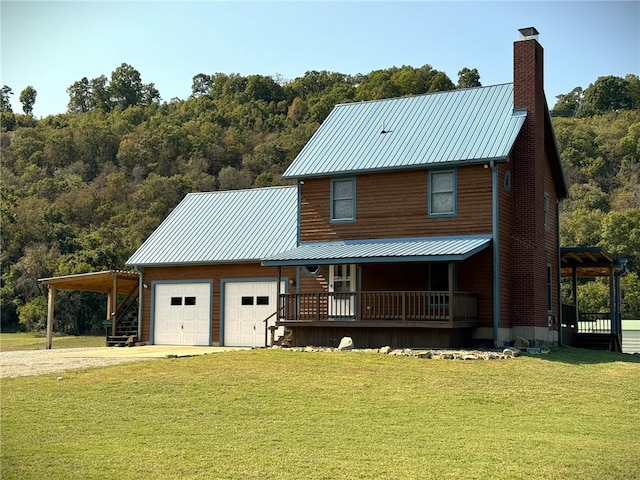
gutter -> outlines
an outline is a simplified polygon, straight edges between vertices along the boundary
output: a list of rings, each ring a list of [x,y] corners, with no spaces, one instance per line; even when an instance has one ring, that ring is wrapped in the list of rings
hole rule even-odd
[[[139,288],[138,303],[139,301],[138,310],[138,331],[137,335],[138,337],[138,341],[141,342],[142,340],[142,325],[143,321],[142,317],[143,309],[143,296],[144,284],[143,280],[144,272],[144,268],[135,267],[135,270],[139,272]]]
[[[561,347],[567,346],[563,342],[562,326],[563,324],[562,291],[561,284],[562,272],[560,240],[560,207],[562,203],[562,199],[557,199],[556,204],[556,215],[557,237],[557,251],[558,259],[557,257],[558,273],[557,289],[558,301],[558,345]]]
[[[494,347],[498,347],[498,338],[500,318],[500,283],[499,272],[500,268],[499,245],[499,213],[498,190],[498,167],[493,159],[489,164],[492,171],[492,235],[493,239],[492,243],[493,253],[493,341]]]

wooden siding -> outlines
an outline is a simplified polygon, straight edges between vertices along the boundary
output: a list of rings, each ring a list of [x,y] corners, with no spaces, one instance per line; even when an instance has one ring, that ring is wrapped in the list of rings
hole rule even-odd
[[[179,281],[202,280],[213,280],[213,287],[212,336],[211,340],[213,344],[221,343],[220,332],[221,304],[220,306],[221,279],[244,279],[277,278],[277,267],[263,267],[259,264],[251,264],[208,265],[163,267],[145,267],[143,274],[143,281],[149,288],[144,289],[142,305],[142,341],[151,341],[150,336],[151,293],[150,288],[153,281]],[[296,280],[296,270],[292,267],[282,268],[282,278],[287,277],[287,280]]]
[[[293,334],[292,338],[294,346],[305,346],[309,345],[337,347],[342,337],[347,336],[351,337],[356,348],[379,348],[385,346],[389,346],[395,349],[402,348],[461,348],[471,346],[471,328],[458,329],[431,329],[391,327],[375,328],[354,325],[352,321],[350,325],[333,326],[325,327],[301,326],[293,327]]]
[[[477,165],[457,168],[457,216],[434,218],[428,217],[428,170],[416,170],[357,175],[356,180],[356,220],[349,222],[330,222],[330,178],[305,179],[301,189],[301,242],[357,239],[440,236],[453,235],[485,234],[491,232],[491,170]]]

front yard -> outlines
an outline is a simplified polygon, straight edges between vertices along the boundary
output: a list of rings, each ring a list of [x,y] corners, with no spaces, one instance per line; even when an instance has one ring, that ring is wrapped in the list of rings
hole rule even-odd
[[[432,360],[367,353],[308,353],[279,350],[238,351],[190,358],[162,359],[63,374],[2,379],[1,479],[77,478],[96,479],[377,479],[493,479],[640,479],[640,356],[562,349],[544,355],[502,360],[468,361]]]

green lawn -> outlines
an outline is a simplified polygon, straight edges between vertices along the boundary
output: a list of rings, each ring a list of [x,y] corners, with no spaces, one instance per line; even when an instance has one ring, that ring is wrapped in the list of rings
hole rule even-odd
[[[1,479],[13,479],[363,479],[640,479],[640,356],[562,349],[543,355],[504,360],[468,361],[433,360],[362,353],[305,353],[282,350],[239,351],[187,358],[163,359],[67,373],[58,381],[55,375],[1,379]]]
[[[43,335],[39,335],[31,333],[0,333],[0,351],[31,350],[42,349],[46,349],[46,337]],[[52,347],[57,349],[62,348],[97,347],[105,346],[105,335],[100,336],[54,336],[52,339]]]

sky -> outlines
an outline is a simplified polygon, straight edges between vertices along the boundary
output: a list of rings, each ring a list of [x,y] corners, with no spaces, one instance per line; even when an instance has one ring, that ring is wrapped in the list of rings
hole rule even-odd
[[[37,117],[66,112],[69,97],[65,90],[84,77],[91,79],[104,74],[107,78],[123,62],[140,71],[142,83],[154,83],[164,101],[189,98],[193,77],[199,73],[258,74],[292,80],[313,69],[353,74],[406,65],[417,67],[427,64],[447,74],[455,84],[461,68],[478,68],[483,86],[513,81],[513,42],[519,38],[518,28],[533,26],[540,32],[538,40],[544,48],[546,97],[551,108],[557,97],[579,86],[585,88],[600,76],[640,74],[640,1],[605,2],[589,1],[342,1],[171,1],[149,0],[125,1],[0,1],[1,53],[0,83],[13,89],[11,102],[14,112],[21,112],[20,92],[30,84],[37,92],[33,113]]]

